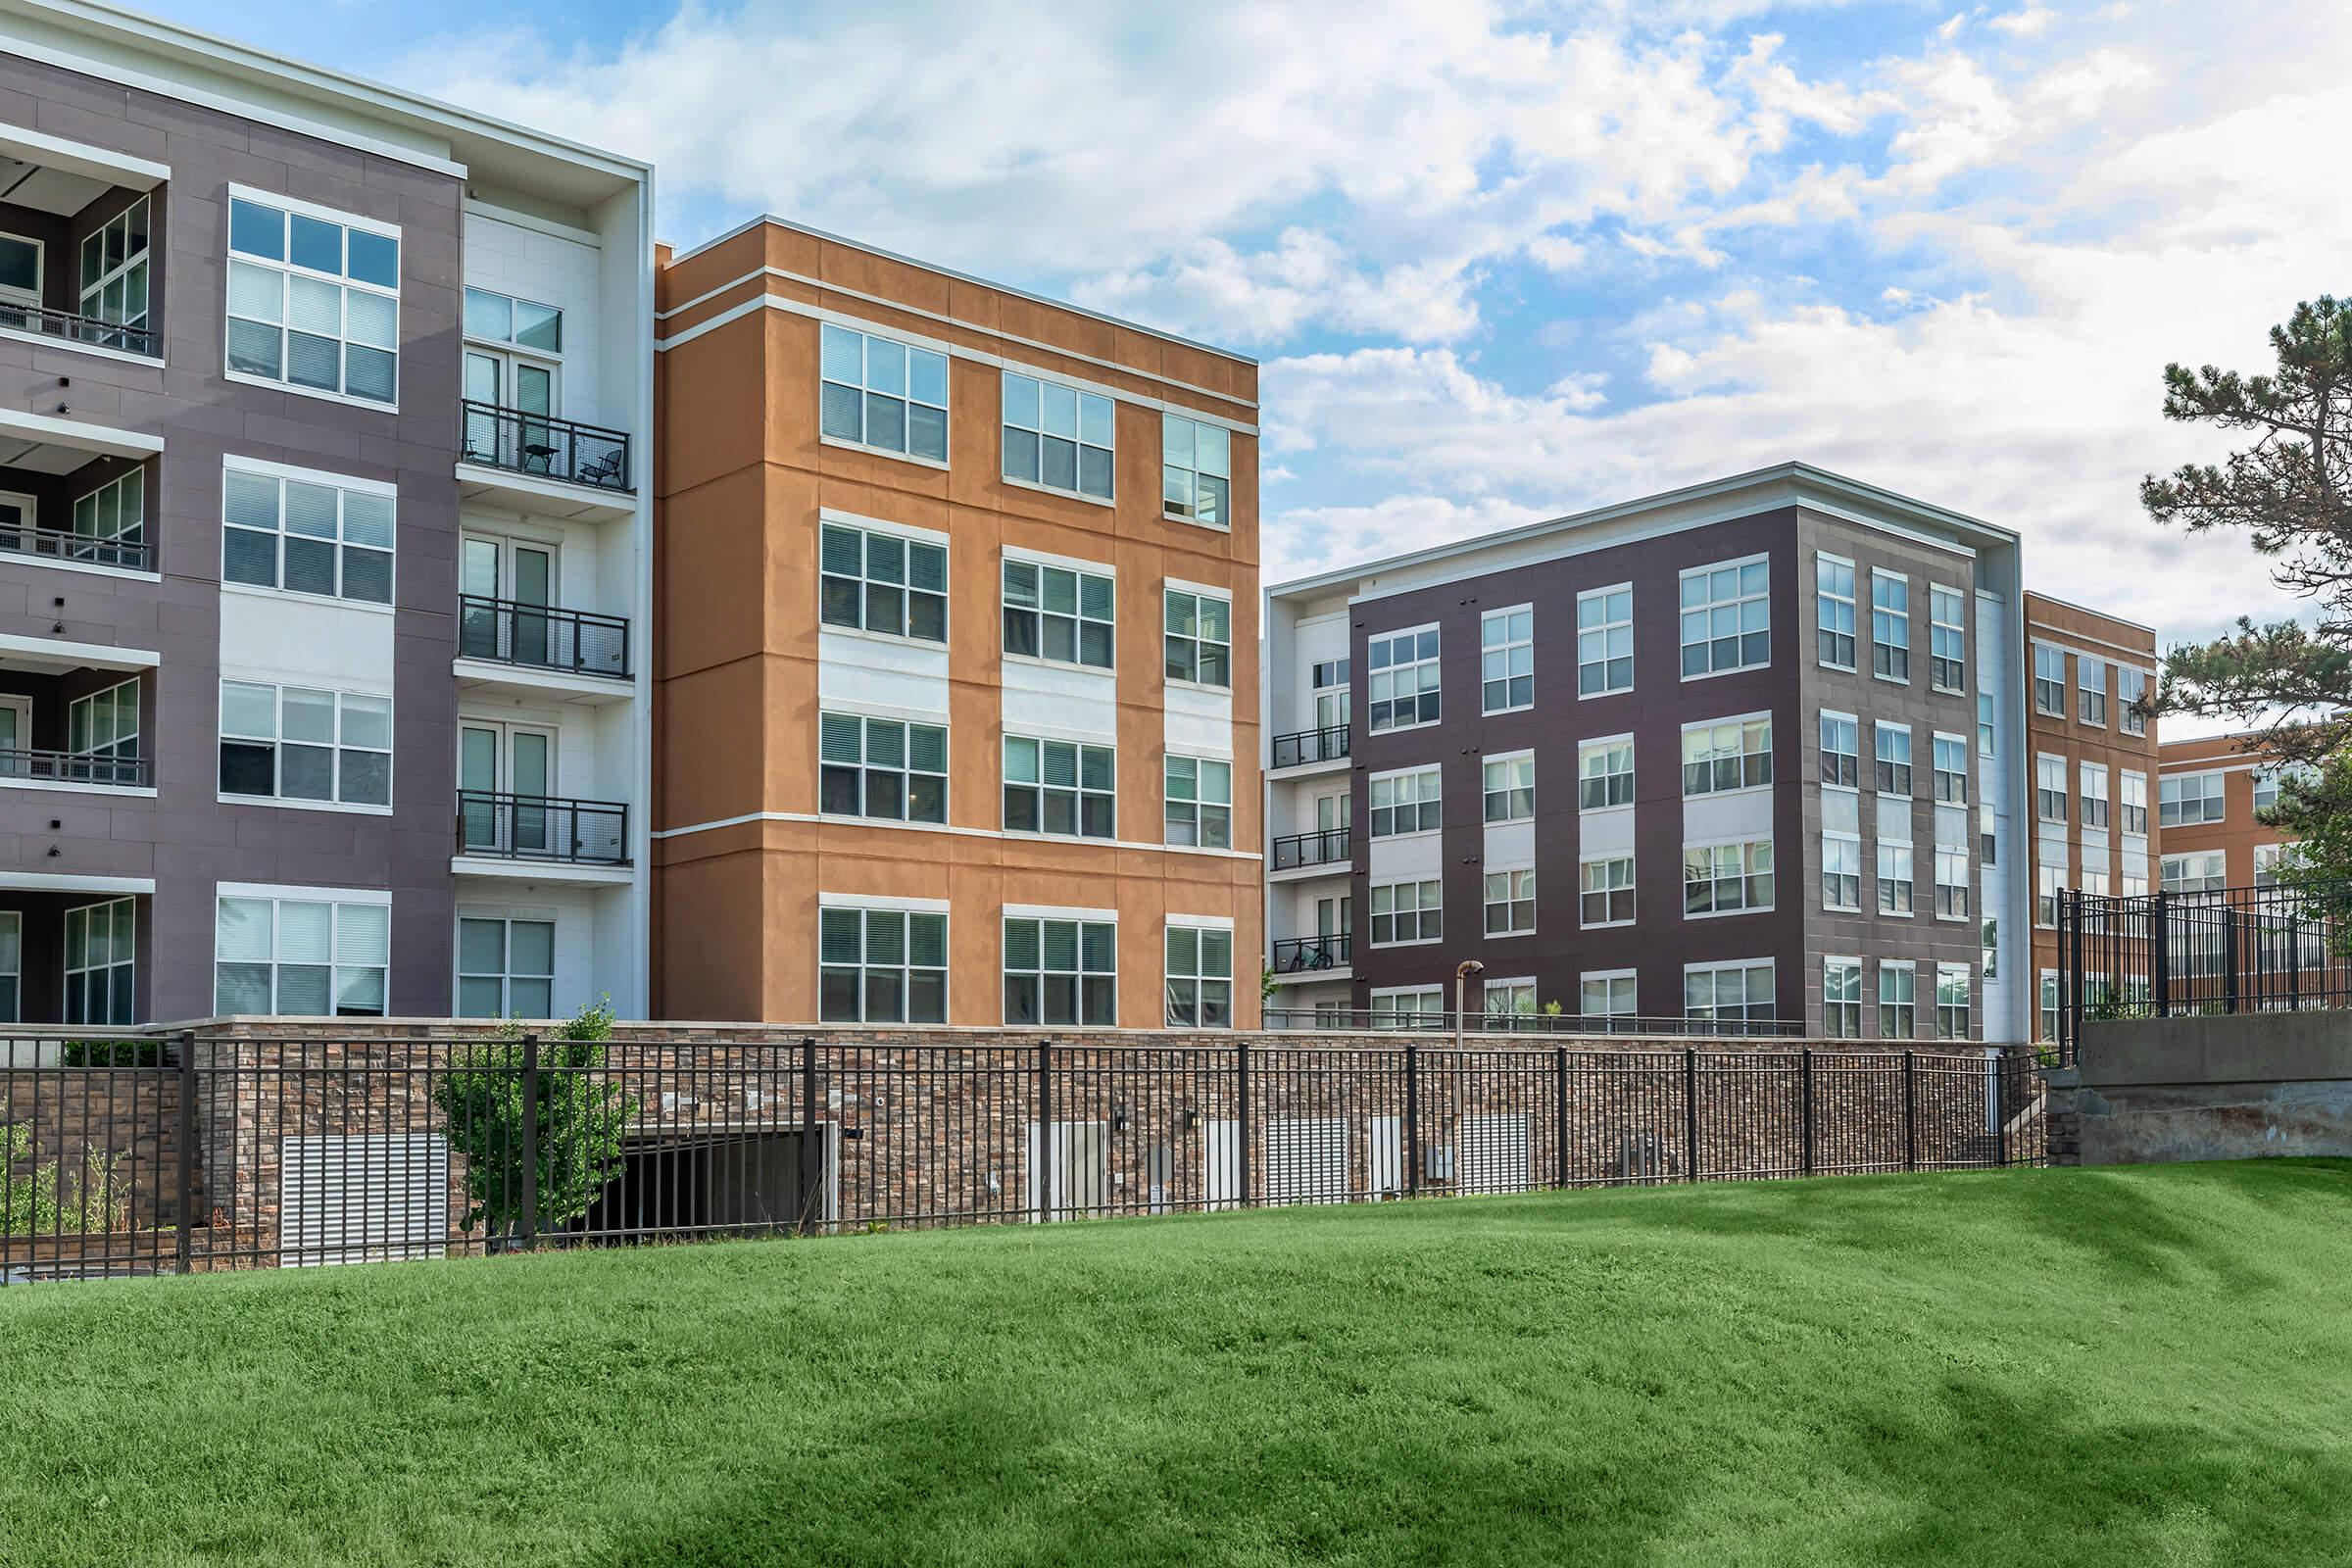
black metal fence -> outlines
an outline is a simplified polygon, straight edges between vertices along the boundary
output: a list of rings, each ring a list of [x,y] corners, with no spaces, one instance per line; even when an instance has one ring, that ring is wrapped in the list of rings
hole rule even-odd
[[[0,777],[38,782],[53,782],[127,788],[147,787],[152,783],[152,760],[136,756],[20,748],[0,748]]]
[[[2352,956],[2346,954],[2347,916],[2352,916],[2352,883],[2220,888],[2114,898],[2062,889],[2058,904],[2059,983],[2057,1048],[2061,1061],[2073,1061],[2086,1020],[2352,1006]]]
[[[44,559],[142,571],[154,569],[154,548],[139,538],[78,534],[68,530],[0,524],[0,550]]]
[[[1488,1035],[1516,1034],[1586,1038],[1640,1037],[1685,1039],[1799,1039],[1805,1034],[1802,1020],[1756,1017],[1706,1017],[1505,1010],[1466,1012],[1457,1031],[1455,1014],[1450,1008],[1422,1008],[1406,1001],[1387,1006],[1367,1008],[1330,1002],[1309,1007],[1265,1007],[1261,1014],[1267,1030],[1331,1030]],[[1347,938],[1341,936],[1341,961],[1345,961]]]
[[[500,858],[616,866],[628,863],[627,804],[460,789],[456,816],[459,853]]]
[[[631,490],[629,434],[548,416],[467,400],[462,406],[463,458],[467,462],[528,475],[621,492]]]
[[[1408,1040],[1152,1045],[656,1041],[215,1039],[19,1043],[0,1073],[0,1271],[12,1279],[296,1266],[573,1247],[1149,1214],[1563,1188],[2040,1163],[2040,1081],[2028,1058],[1981,1052],[1624,1051],[1516,1044],[1457,1049]]]
[[[1271,842],[1271,870],[1279,871],[1348,861],[1350,854],[1350,828],[1341,827],[1274,838]]]
[[[1271,766],[1277,769],[1348,760],[1350,753],[1350,726],[1339,725],[1276,735],[1271,742]]]
[[[147,358],[158,358],[158,332],[147,324],[126,324],[17,301],[0,302],[0,327],[54,338],[73,344],[111,349]]]
[[[467,594],[460,596],[459,650],[461,657],[564,672],[626,679],[630,674],[629,622],[627,617]]]

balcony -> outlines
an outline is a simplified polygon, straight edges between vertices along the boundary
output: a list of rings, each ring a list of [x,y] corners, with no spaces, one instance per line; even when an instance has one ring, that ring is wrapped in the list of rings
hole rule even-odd
[[[162,211],[171,171],[166,165],[17,124],[0,124],[0,339],[28,340],[39,345],[156,364],[164,351],[157,316],[162,292],[152,288],[152,242],[161,237],[154,219]]]
[[[1271,967],[1277,975],[1304,974],[1347,968],[1350,962],[1350,935],[1347,931],[1308,937],[1284,939],[1274,942],[1271,951]]]
[[[460,595],[458,672],[471,686],[524,686],[536,690],[562,690],[587,701],[616,701],[629,695],[631,674],[630,624],[626,617],[473,595]]]
[[[126,324],[21,302],[0,301],[0,329],[52,339],[70,346],[101,348],[147,358],[161,358],[161,333],[151,326]]]
[[[1271,767],[1275,770],[1315,766],[1346,761],[1350,754],[1350,728],[1347,724],[1276,735],[1273,739]]]
[[[488,500],[537,514],[567,519],[607,521],[635,515],[628,433],[468,400],[462,405],[459,473],[463,498]]]
[[[151,790],[153,782],[152,760],[142,757],[26,748],[0,748],[0,781],[37,787],[44,785]]]
[[[1270,869],[1275,872],[1318,868],[1347,869],[1350,868],[1350,829],[1343,827],[1276,838],[1271,842],[1272,860]]]
[[[72,564],[106,566],[128,571],[154,572],[154,547],[137,537],[97,537],[61,529],[0,524],[0,551]]]
[[[461,789],[457,794],[456,834],[458,856],[470,859],[598,867],[624,867],[629,864],[627,804]]]

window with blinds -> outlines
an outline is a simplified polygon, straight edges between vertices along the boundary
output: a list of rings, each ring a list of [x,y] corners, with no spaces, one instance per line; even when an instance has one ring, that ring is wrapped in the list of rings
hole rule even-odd
[[[1116,1024],[1116,927],[1114,923],[1044,917],[1007,917],[1004,922],[1004,1022],[1008,1025],[1050,1024],[1110,1026]]]
[[[820,713],[820,811],[829,814],[937,824],[947,822],[947,727],[852,714]]]
[[[222,580],[318,596],[387,605],[392,602],[396,506],[393,490],[298,470],[275,470],[230,461],[224,465],[222,515]]]
[[[226,363],[231,373],[280,383],[291,389],[387,405],[397,401],[401,242],[399,230],[352,218],[303,211],[235,193],[229,204]]]
[[[1004,827],[1008,831],[1109,839],[1115,837],[1115,752],[1113,748],[1007,735],[1004,740]]]
[[[1110,670],[1114,662],[1114,593],[1112,577],[1008,558],[1003,565],[1003,619],[1004,654]]]

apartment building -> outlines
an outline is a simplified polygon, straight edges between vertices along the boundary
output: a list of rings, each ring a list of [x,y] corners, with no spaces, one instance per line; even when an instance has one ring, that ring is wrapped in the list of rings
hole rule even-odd
[[[1261,937],[1258,846],[1256,370],[1250,361],[766,218],[660,263],[659,403],[655,1006],[671,1017],[1101,1027],[1254,1025]]]
[[[0,19],[0,1005],[14,1022],[124,1023],[232,1013],[551,1015],[607,994],[623,1013],[643,1012],[650,683],[639,629],[650,606],[650,511],[640,481],[652,411],[650,177],[647,167],[88,0],[6,0]]]
[[[2151,814],[2158,772],[2158,725],[2139,706],[2154,689],[2157,658],[2153,629],[2030,591],[2025,597],[2030,685],[2026,693],[2026,726],[2031,756],[2033,942],[2035,1010],[2034,1039],[2054,1039],[2060,991],[2057,917],[2060,890],[2070,887],[2090,895],[2136,896],[2151,891],[2160,829],[2169,842],[2174,819]]]
[[[2159,886],[2170,892],[2197,892],[2266,884],[2292,839],[2260,817],[2276,803],[2280,783],[2299,764],[2274,762],[2264,748],[2262,731],[2165,741],[2160,749],[2158,802],[2161,842]]]
[[[1266,594],[1267,956],[1278,986],[1273,1021],[1404,1023],[1451,1008],[1451,975],[1465,958],[1485,965],[1471,1007],[1498,1019],[1542,1009],[1735,1030],[1788,1022],[1830,1037],[2005,1041],[2023,1038],[2026,884],[2012,881],[2024,772],[2018,664],[2025,643],[2014,532],[1796,463],[1277,586]]]

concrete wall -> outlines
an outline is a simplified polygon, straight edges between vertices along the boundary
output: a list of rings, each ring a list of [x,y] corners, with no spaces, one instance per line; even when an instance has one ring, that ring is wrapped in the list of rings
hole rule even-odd
[[[2352,1156],[2352,1013],[2314,1010],[2086,1023],[2077,1067],[2049,1073],[2052,1161],[2087,1165],[2300,1155]]]

